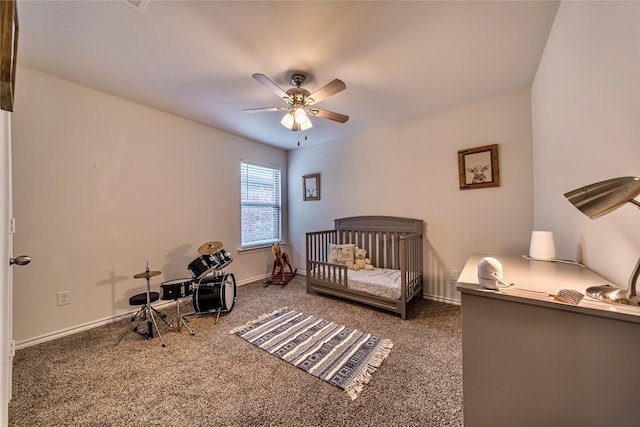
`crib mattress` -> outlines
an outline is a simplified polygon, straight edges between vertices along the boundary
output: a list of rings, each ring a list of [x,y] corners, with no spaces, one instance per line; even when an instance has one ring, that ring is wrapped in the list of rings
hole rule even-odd
[[[401,271],[382,268],[376,268],[373,270],[349,270],[347,274],[349,288],[355,290],[399,301],[401,293]]]
[[[349,269],[347,273],[347,288],[369,294],[394,300],[399,300],[401,293],[401,271],[397,270],[382,268],[376,268],[373,270],[353,270]],[[323,279],[321,272],[316,271],[315,277]]]

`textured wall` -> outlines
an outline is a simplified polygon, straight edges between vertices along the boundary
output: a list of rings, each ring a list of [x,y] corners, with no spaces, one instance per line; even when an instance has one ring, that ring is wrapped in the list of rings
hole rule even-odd
[[[640,211],[628,205],[594,221],[589,219],[568,203],[563,193],[598,181],[621,176],[640,176],[640,2],[563,2],[558,11],[532,90],[533,109],[535,224],[538,229],[548,229],[554,232],[558,258],[580,259],[593,270],[617,284],[626,287],[629,276],[640,253]]]
[[[14,252],[30,254],[34,261],[27,267],[14,270],[14,337],[18,342],[93,322],[129,311],[128,297],[145,290],[145,280],[132,280],[132,274],[144,271],[148,260],[151,270],[160,270],[164,273],[151,279],[152,288],[157,291],[161,282],[190,276],[186,266],[197,257],[197,247],[206,241],[221,240],[235,259],[226,270],[235,274],[238,281],[261,277],[269,271],[272,258],[270,250],[237,254],[240,243],[240,159],[279,168],[283,171],[284,201],[286,197],[286,152],[247,140],[25,68],[18,71],[16,108],[13,118],[14,215],[17,219]],[[57,306],[57,291],[71,290],[71,305]]]
[[[449,270],[461,270],[468,256],[475,251],[496,254],[522,254],[527,252],[533,220],[532,189],[530,90],[518,89],[507,93],[404,123],[328,143],[289,152],[289,190],[290,236],[294,251],[292,256],[298,266],[304,268],[304,232],[333,228],[333,219],[347,216],[366,215],[390,215],[423,219],[426,223],[425,271],[426,283],[425,296],[451,301],[460,300]],[[499,144],[501,187],[465,190],[459,190],[457,151],[495,143]],[[302,201],[302,176],[311,173],[321,173],[321,201]]]

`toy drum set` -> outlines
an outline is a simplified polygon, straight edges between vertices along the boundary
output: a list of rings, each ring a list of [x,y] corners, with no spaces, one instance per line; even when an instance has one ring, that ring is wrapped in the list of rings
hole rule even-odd
[[[146,279],[147,284],[145,293],[135,295],[130,298],[130,305],[141,305],[140,309],[130,320],[135,323],[133,330],[149,339],[154,338],[154,328],[164,347],[165,346],[156,317],[167,325],[172,326],[164,319],[165,315],[156,310],[151,303],[159,299],[176,301],[178,325],[178,331],[183,324],[193,336],[194,334],[185,320],[186,316],[197,314],[217,313],[216,324],[221,313],[228,312],[233,309],[236,299],[236,282],[233,273],[226,273],[222,270],[233,261],[231,254],[223,246],[222,242],[212,241],[202,245],[197,249],[200,256],[191,262],[187,267],[192,276],[191,278],[177,279],[163,282],[160,286],[160,293],[150,291],[150,278],[161,274],[161,271],[151,271],[147,263],[146,271],[134,275],[134,279]],[[180,314],[180,302],[187,297],[192,297],[193,311],[184,314]],[[138,325],[145,320],[147,323],[146,331],[139,330]]]
[[[182,315],[178,314],[180,325],[185,325],[193,335],[193,333],[184,320],[185,316],[196,314],[217,313],[216,324],[220,313],[231,311],[235,305],[236,297],[236,282],[233,273],[225,273],[223,269],[233,261],[230,252],[223,248],[223,243],[218,241],[206,242],[198,248],[199,256],[190,263],[187,268],[193,277],[184,279],[179,279],[163,282],[160,286],[160,300],[178,300],[191,296],[193,304],[193,311]]]

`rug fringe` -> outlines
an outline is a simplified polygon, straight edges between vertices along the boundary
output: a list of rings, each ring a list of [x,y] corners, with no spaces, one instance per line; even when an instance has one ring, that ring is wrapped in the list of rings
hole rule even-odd
[[[263,314],[259,318],[249,321],[244,324],[230,330],[228,334],[234,334],[242,330],[252,326],[257,323],[264,320],[269,317],[276,315],[284,311],[290,309],[286,306],[269,313]]]
[[[351,397],[351,400],[355,400],[363,389],[366,384],[368,384],[371,379],[373,372],[374,374],[389,354],[394,345],[392,341],[388,339],[384,339],[381,346],[372,357],[367,364],[367,366],[359,373],[345,389],[346,393]]]

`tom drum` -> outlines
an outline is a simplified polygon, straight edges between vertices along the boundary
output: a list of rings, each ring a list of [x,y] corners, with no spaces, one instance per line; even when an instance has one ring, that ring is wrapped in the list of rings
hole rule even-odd
[[[192,295],[193,290],[192,289],[193,282],[192,279],[178,279],[164,282],[160,285],[160,298],[163,300],[177,300],[177,299]]]
[[[221,269],[225,267],[230,264],[233,260],[233,259],[230,252],[226,249],[222,249],[214,254],[218,259],[219,265],[218,269]]]
[[[219,269],[221,264],[217,253],[202,255],[197,258],[190,263],[187,268],[195,277],[199,277],[203,275],[209,271],[213,269]]]

